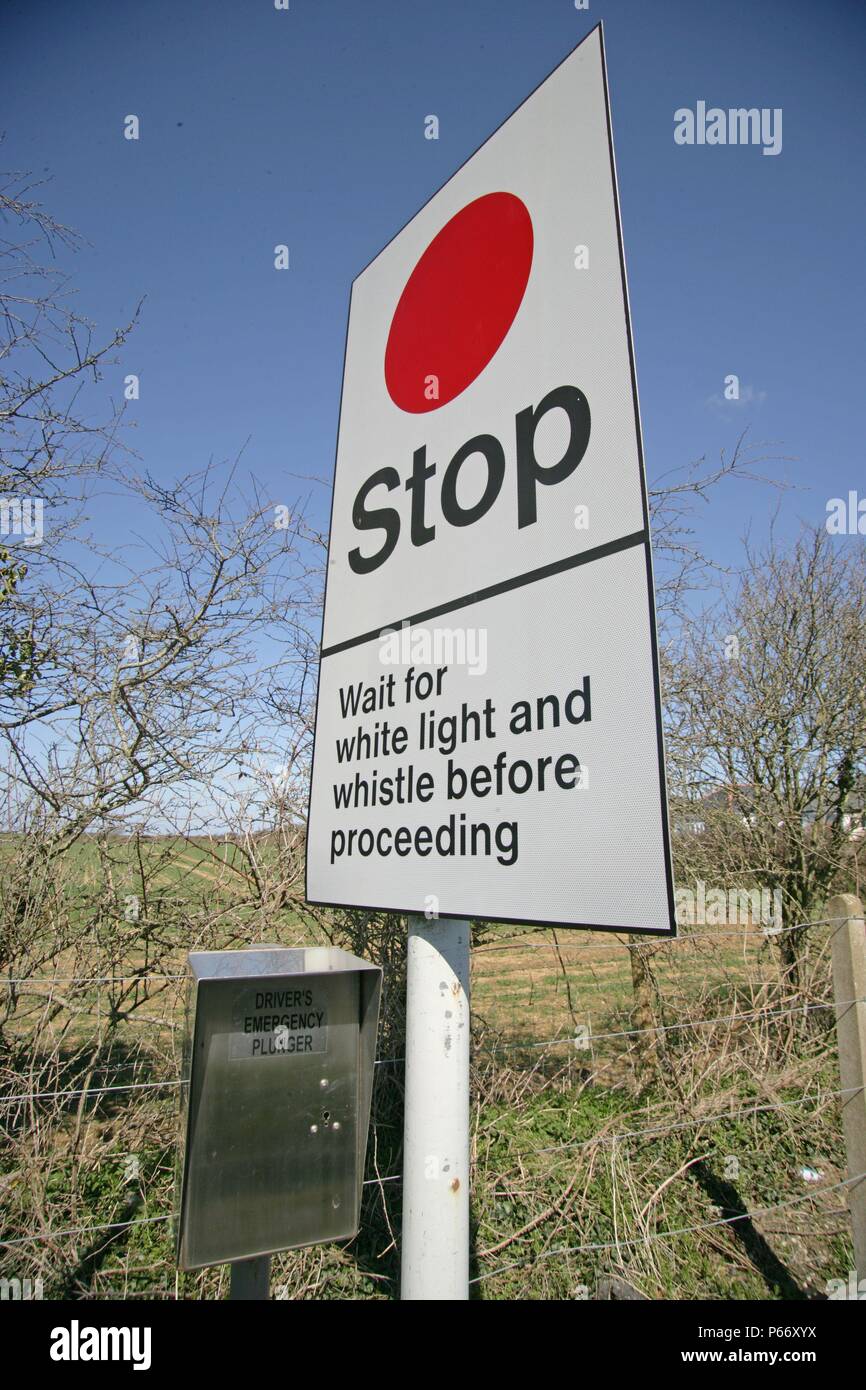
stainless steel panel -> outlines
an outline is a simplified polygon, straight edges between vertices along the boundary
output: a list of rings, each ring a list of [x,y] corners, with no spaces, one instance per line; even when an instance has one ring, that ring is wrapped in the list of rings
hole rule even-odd
[[[370,1100],[381,972],[342,951],[320,949],[295,951],[267,950],[193,954],[189,965],[197,981],[178,1261],[184,1269],[242,1259],[293,1247],[349,1238],[357,1229]]]

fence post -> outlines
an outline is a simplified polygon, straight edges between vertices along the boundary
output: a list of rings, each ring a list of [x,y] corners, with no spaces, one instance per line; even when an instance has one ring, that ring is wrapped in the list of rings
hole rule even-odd
[[[269,1300],[270,1256],[261,1256],[245,1260],[232,1262],[230,1266],[230,1283],[229,1300]]]
[[[405,1300],[459,1300],[468,1299],[469,1227],[469,1092],[470,1014],[469,1003],[470,923],[463,919],[430,921],[421,916],[410,916],[407,949],[407,987],[401,1296]]]
[[[866,929],[862,904],[855,895],[843,894],[831,898],[826,912],[833,928],[832,945],[832,967],[842,1098],[842,1111],[849,1179],[866,1172],[866,1017]],[[847,1188],[852,1221],[855,1264],[858,1281],[866,1280],[866,1177]]]
[[[634,1005],[632,1012],[632,1023],[638,1035],[636,1043],[636,1073],[642,1081],[651,1080],[658,1070],[659,1060],[658,1037],[655,1010],[654,985],[648,959],[653,951],[645,944],[630,940],[628,947],[630,955]]]

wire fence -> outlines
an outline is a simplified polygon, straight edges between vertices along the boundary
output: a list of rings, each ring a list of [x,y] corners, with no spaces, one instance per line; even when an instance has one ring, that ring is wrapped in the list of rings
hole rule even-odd
[[[846,1277],[852,1261],[844,1194],[855,1178],[846,1177],[839,1108],[851,1093],[838,1087],[828,955],[833,925],[826,919],[772,930],[753,923],[691,929],[673,940],[528,931],[481,940],[473,949],[473,1288],[480,1297],[577,1296],[613,1272],[645,1296],[823,1297],[830,1280]],[[0,1117],[5,1145],[0,1273],[35,1278],[71,1296],[183,1297],[220,1296],[223,1272],[177,1276],[171,1246],[178,1109],[185,1083],[179,1063],[185,972],[136,968],[9,975],[0,980],[11,1061],[0,1054]],[[354,1297],[394,1295],[399,1249],[401,1047],[379,1056],[361,1237],[349,1247],[296,1252],[276,1260],[275,1283],[295,1298],[328,1292]],[[807,939],[795,974],[780,965],[780,940],[794,933]],[[805,1213],[794,1231],[771,1230],[774,1215]],[[384,1040],[399,1042],[399,1023]]]

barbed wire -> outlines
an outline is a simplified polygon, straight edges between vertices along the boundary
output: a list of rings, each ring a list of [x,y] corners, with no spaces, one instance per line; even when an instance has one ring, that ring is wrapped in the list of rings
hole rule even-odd
[[[95,976],[55,975],[49,977],[32,976],[18,977],[0,977],[0,985],[88,983],[86,984],[110,984],[134,982],[143,982],[149,980],[185,980],[190,977],[184,972],[178,973],[166,973],[143,971],[129,975]]]
[[[555,1038],[497,1043],[490,1047],[475,1049],[476,1054],[493,1055],[500,1051],[539,1048],[568,1043],[579,1051],[588,1051],[591,1042],[609,1039],[679,1031],[705,1026],[713,1026],[720,1023],[749,1021],[759,1018],[769,1018],[832,1009],[840,1009],[866,1002],[866,998],[857,998],[853,1000],[813,1004],[805,1003],[778,1010],[765,1009],[741,1012],[669,1025],[653,1025],[641,1028],[600,1033],[587,1032],[585,1044],[582,1039],[577,1043],[574,1035],[559,1035]]]
[[[777,1211],[788,1209],[805,1201],[815,1199],[818,1195],[845,1188],[866,1179],[866,1171],[768,1206],[748,1210],[730,1217],[721,1217],[708,1221],[658,1232],[648,1232],[638,1237],[628,1237],[606,1242],[595,1242],[543,1251],[485,1272],[469,1280],[470,1286],[498,1276],[503,1273],[537,1263],[544,1259],[586,1253],[595,1253],[643,1245],[730,1225],[742,1221],[770,1215]],[[105,1223],[57,1231],[41,1232],[9,1240],[0,1239],[0,1248],[13,1248],[40,1240],[45,1241],[157,1223],[173,1220],[174,1212],[156,1216],[135,1218],[128,1221]],[[393,1175],[388,1178],[376,1178],[365,1181],[364,1186],[379,1185],[385,1181],[399,1181],[403,1175]]]
[[[0,1238],[0,1247],[14,1247],[40,1240],[44,1241],[82,1235],[87,1235],[104,1231],[124,1229],[141,1225],[173,1220],[177,1214],[173,1212],[157,1216],[133,1218],[128,1221],[105,1223],[56,1231],[41,1232],[8,1240]],[[391,1182],[402,1181],[402,1174],[367,1179],[362,1183],[362,1187],[377,1186]]]
[[[649,1232],[639,1237],[630,1237],[608,1242],[597,1242],[571,1247],[562,1247],[540,1252],[523,1260],[515,1261],[474,1277],[469,1282],[471,1286],[514,1269],[522,1268],[548,1258],[594,1252],[600,1252],[648,1244],[667,1239],[691,1234],[769,1215],[776,1211],[787,1209],[804,1201],[813,1200],[821,1193],[826,1193],[861,1182],[866,1176],[864,1172],[823,1187],[819,1187],[790,1199],[766,1207],[749,1210],[731,1217],[723,1217],[690,1226],[675,1228],[660,1232]]]
[[[736,930],[690,930],[678,936],[661,936],[655,933],[634,932],[628,940],[621,939],[629,933],[604,932],[602,940],[527,941],[519,936],[508,942],[483,942],[472,947],[472,954],[492,954],[498,951],[583,949],[594,950],[628,948],[639,941],[649,940],[659,948],[724,938],[741,940],[745,937],[761,938],[763,944],[790,932],[801,931],[814,926],[835,924],[838,930],[847,919],[827,918],[781,927],[760,923],[744,923]],[[189,977],[185,972],[169,973],[143,971],[128,975],[84,976],[69,975],[5,977],[0,978],[0,985],[50,984],[55,983],[114,984],[152,980],[184,980]],[[574,931],[569,926],[552,925],[537,927],[536,931]]]
[[[761,1113],[768,1113],[807,1103],[812,1100],[821,1101],[860,1094],[865,1088],[860,1086],[819,1093],[809,1093],[794,1099],[773,1104],[758,1105],[733,1111],[721,1112],[707,1116],[696,1116],[664,1126],[656,1126],[641,1130],[625,1131],[610,1135],[598,1135],[586,1141],[567,1141],[559,1145],[532,1148],[534,1154],[569,1152],[604,1143],[615,1144],[625,1140],[649,1137],[659,1137],[695,1126],[701,1126],[728,1120],[737,1120]]]
[[[189,1084],[186,1079],[174,1080],[165,1079],[160,1081],[128,1083],[89,1087],[77,1089],[25,1093],[20,1095],[0,1096],[0,1104],[13,1104],[39,1100],[73,1098],[88,1095],[94,1096],[114,1092],[122,1092],[170,1087],[183,1087]]]
[[[700,1126],[730,1119],[742,1119],[754,1114],[777,1111],[814,1100],[819,1101],[859,1094],[864,1087],[855,1087],[820,1093],[810,1093],[792,1100],[719,1113],[709,1116],[696,1116],[684,1121],[662,1126],[655,1126],[640,1130],[623,1131],[609,1135],[598,1135],[589,1140],[569,1142],[559,1145],[533,1148],[532,1153],[539,1154],[573,1152],[600,1144],[613,1144],[646,1137],[659,1137],[696,1125]],[[117,1229],[147,1222],[171,1219],[171,1215],[148,1218],[134,1218],[127,1222],[113,1223],[39,1234],[21,1238],[15,1241],[0,1241],[0,1245],[20,1244],[32,1240],[84,1234],[109,1229]],[[403,1173],[378,1176],[363,1180],[362,1187],[375,1187],[403,1180]]]
[[[87,1095],[91,1096],[119,1092],[170,1087],[185,1087],[189,1084],[188,1079],[167,1079],[151,1082],[137,1082],[85,1087],[74,1089],[34,1092],[28,1092],[0,1097],[0,1104],[12,1105],[29,1101],[76,1098]],[[405,1062],[405,1057],[376,1059],[374,1065],[379,1066]],[[117,1062],[118,1067],[128,1066],[126,1062]]]
[[[556,1145],[538,1147],[530,1146],[533,1155],[571,1153],[602,1144],[614,1145],[625,1141],[649,1137],[660,1137],[695,1126],[702,1126],[729,1120],[737,1120],[761,1113],[770,1113],[814,1101],[820,1102],[860,1094],[865,1088],[861,1086],[844,1088],[820,1093],[808,1093],[792,1100],[760,1105],[703,1116],[697,1116],[667,1125],[659,1125],[640,1130],[628,1130],[606,1135],[597,1135],[587,1140],[569,1141]],[[363,1186],[376,1185],[380,1182],[403,1180],[402,1173],[390,1177],[366,1180]]]
[[[0,1247],[15,1247],[41,1240],[59,1239],[71,1236],[86,1235],[103,1231],[124,1229],[129,1227],[166,1221],[173,1219],[173,1213],[158,1216],[134,1218],[128,1221],[105,1223],[84,1227],[38,1233],[9,1240],[0,1239]]]
[[[744,1011],[702,1019],[688,1020],[681,1023],[595,1033],[590,1030],[584,1038],[577,1040],[574,1035],[560,1035],[549,1039],[508,1041],[474,1049],[474,1055],[493,1056],[502,1051],[535,1049],[568,1044],[578,1051],[589,1051],[592,1043],[599,1041],[686,1030],[700,1027],[809,1013],[815,1011],[842,1009],[866,1002],[866,998],[860,997],[851,1000],[821,1003],[801,1003],[782,1009],[764,1009]],[[17,1095],[0,1096],[0,1104],[16,1104],[28,1101],[75,1098],[83,1096],[169,1087],[180,1087],[188,1085],[188,1080],[167,1079],[158,1081],[115,1084],[74,1089],[24,1093]],[[403,1056],[376,1059],[374,1065],[379,1066],[398,1064],[406,1060]],[[119,1061],[118,1066],[129,1065]]]
[[[638,932],[631,934],[629,940],[621,939],[626,933],[619,934],[614,931],[606,931],[602,941],[573,940],[569,937],[562,940],[537,942],[524,940],[520,935],[507,942],[482,942],[472,948],[474,954],[521,949],[533,950],[582,949],[598,950],[606,948],[627,947],[647,939],[661,949],[670,946],[723,938],[740,940],[744,937],[760,938],[765,942],[794,931],[801,931],[813,926],[836,924],[837,930],[844,926],[846,919],[828,918],[781,927],[762,923],[742,923],[738,930],[705,930],[697,924],[687,924],[699,928],[674,936],[663,937],[656,933]],[[535,931],[554,930],[572,933],[575,929],[554,924],[549,927],[539,927]]]

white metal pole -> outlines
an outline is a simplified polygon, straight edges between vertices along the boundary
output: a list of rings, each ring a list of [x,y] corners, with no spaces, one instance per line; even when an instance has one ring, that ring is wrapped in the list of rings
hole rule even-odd
[[[468,1298],[469,1244],[469,1192],[470,926],[467,920],[433,921],[410,916],[408,937],[401,1297],[407,1300],[462,1300]]]

